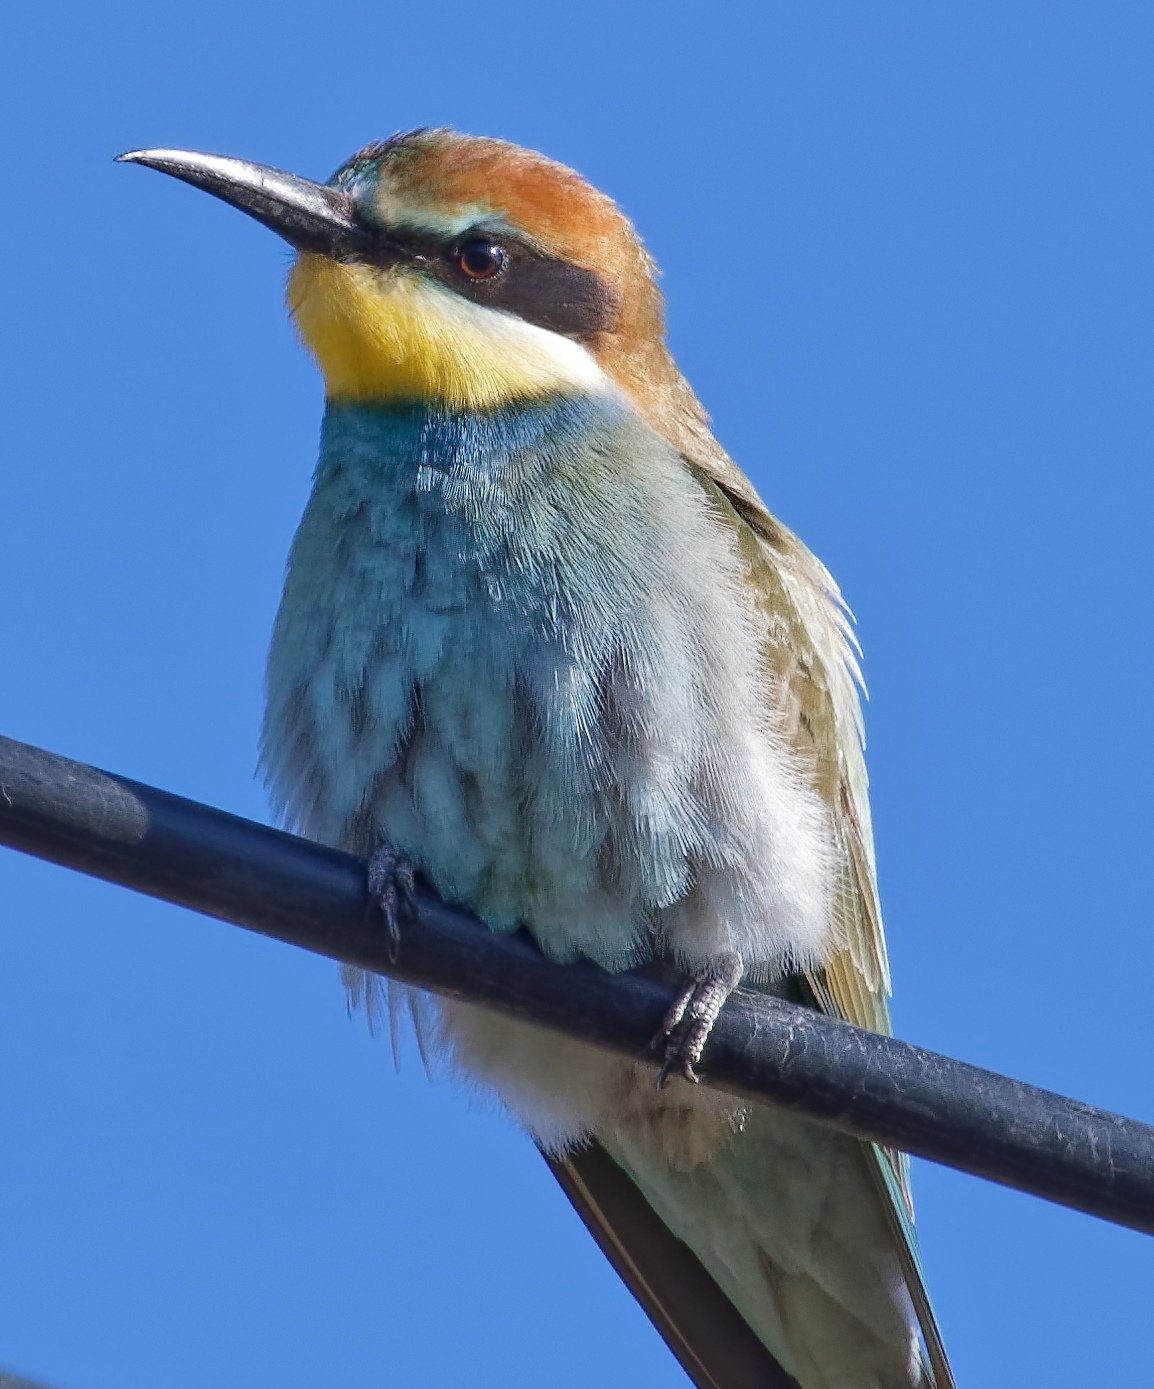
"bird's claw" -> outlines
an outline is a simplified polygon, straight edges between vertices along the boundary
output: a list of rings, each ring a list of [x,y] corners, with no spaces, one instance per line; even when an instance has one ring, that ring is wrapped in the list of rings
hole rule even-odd
[[[385,842],[375,851],[369,861],[367,876],[368,893],[376,903],[384,919],[388,938],[390,960],[395,961],[400,943],[399,917],[403,912],[412,922],[418,919],[418,907],[415,890],[415,871],[413,862]]]
[[[650,1045],[656,1049],[665,1049],[657,1083],[663,1089],[672,1074],[677,1074],[692,1084],[700,1083],[695,1067],[699,1063],[708,1037],[725,1001],[737,986],[743,973],[743,965],[739,954],[733,953],[721,957],[713,964],[690,977],[667,1012]]]

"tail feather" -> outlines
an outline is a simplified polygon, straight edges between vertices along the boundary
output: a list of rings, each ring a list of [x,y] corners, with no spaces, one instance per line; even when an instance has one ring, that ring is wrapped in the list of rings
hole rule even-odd
[[[937,1389],[956,1389],[955,1381],[936,1316],[929,1298],[907,1194],[909,1181],[903,1182],[890,1153],[869,1144],[864,1150],[880,1191],[882,1203],[903,1268],[906,1284],[922,1336],[927,1382]]]
[[[871,1166],[871,1154],[856,1141],[779,1111],[751,1110],[744,1130],[708,1163],[680,1171],[650,1142],[619,1133],[604,1144],[663,1223],[687,1245],[780,1365],[804,1389],[934,1389],[935,1379],[922,1350],[917,1316],[900,1253]]]
[[[542,1150],[542,1154],[595,1241],[648,1316],[697,1389],[798,1389],[687,1245],[677,1238],[644,1200],[634,1182],[597,1142],[592,1141],[561,1158]]]

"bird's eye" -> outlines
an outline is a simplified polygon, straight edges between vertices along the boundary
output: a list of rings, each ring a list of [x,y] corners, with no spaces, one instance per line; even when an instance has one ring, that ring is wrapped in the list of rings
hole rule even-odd
[[[456,261],[457,267],[471,281],[481,281],[493,279],[505,268],[508,257],[503,247],[486,238],[477,237],[469,240],[462,245],[457,253]]]

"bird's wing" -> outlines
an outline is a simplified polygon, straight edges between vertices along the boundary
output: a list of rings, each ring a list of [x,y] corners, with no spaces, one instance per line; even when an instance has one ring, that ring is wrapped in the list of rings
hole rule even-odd
[[[767,511],[745,477],[719,449],[708,465],[690,463],[727,521],[735,527],[765,624],[766,648],[775,711],[828,809],[839,853],[834,908],[839,947],[825,964],[806,972],[805,983],[816,1007],[857,1026],[890,1034],[890,975],[879,902],[859,691],[862,685],[852,618],[831,575],[805,545]],[[868,1144],[867,1152],[902,1261],[938,1389],[950,1389],[954,1382],[926,1289],[915,1237],[907,1155]]]

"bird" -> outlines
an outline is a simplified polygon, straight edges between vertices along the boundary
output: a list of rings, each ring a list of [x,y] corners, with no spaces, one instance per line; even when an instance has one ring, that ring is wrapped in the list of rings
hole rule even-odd
[[[140,149],[119,157],[187,182],[259,220],[293,247],[287,310],[325,382],[325,414],[312,492],[291,548],[269,656],[261,760],[276,810],[289,829],[362,856],[390,938],[418,929],[416,878],[499,933],[525,928],[551,960],[656,971],[680,985],[651,1062],[611,1055],[456,999],[438,999],[347,969],[350,1001],[397,1030],[411,1019],[424,1054],[497,1098],[529,1132],[583,1219],[700,1389],[953,1389],[953,1377],[924,1284],[904,1156],[695,1083],[717,1012],[737,984],[792,999],[863,1027],[888,1032],[889,972],[877,886],[853,620],[829,571],[769,509],[714,436],[706,412],[669,351],[656,265],[619,205],[565,164],[503,140],[423,127],[366,146],[322,183],[243,159],[184,150]]]

